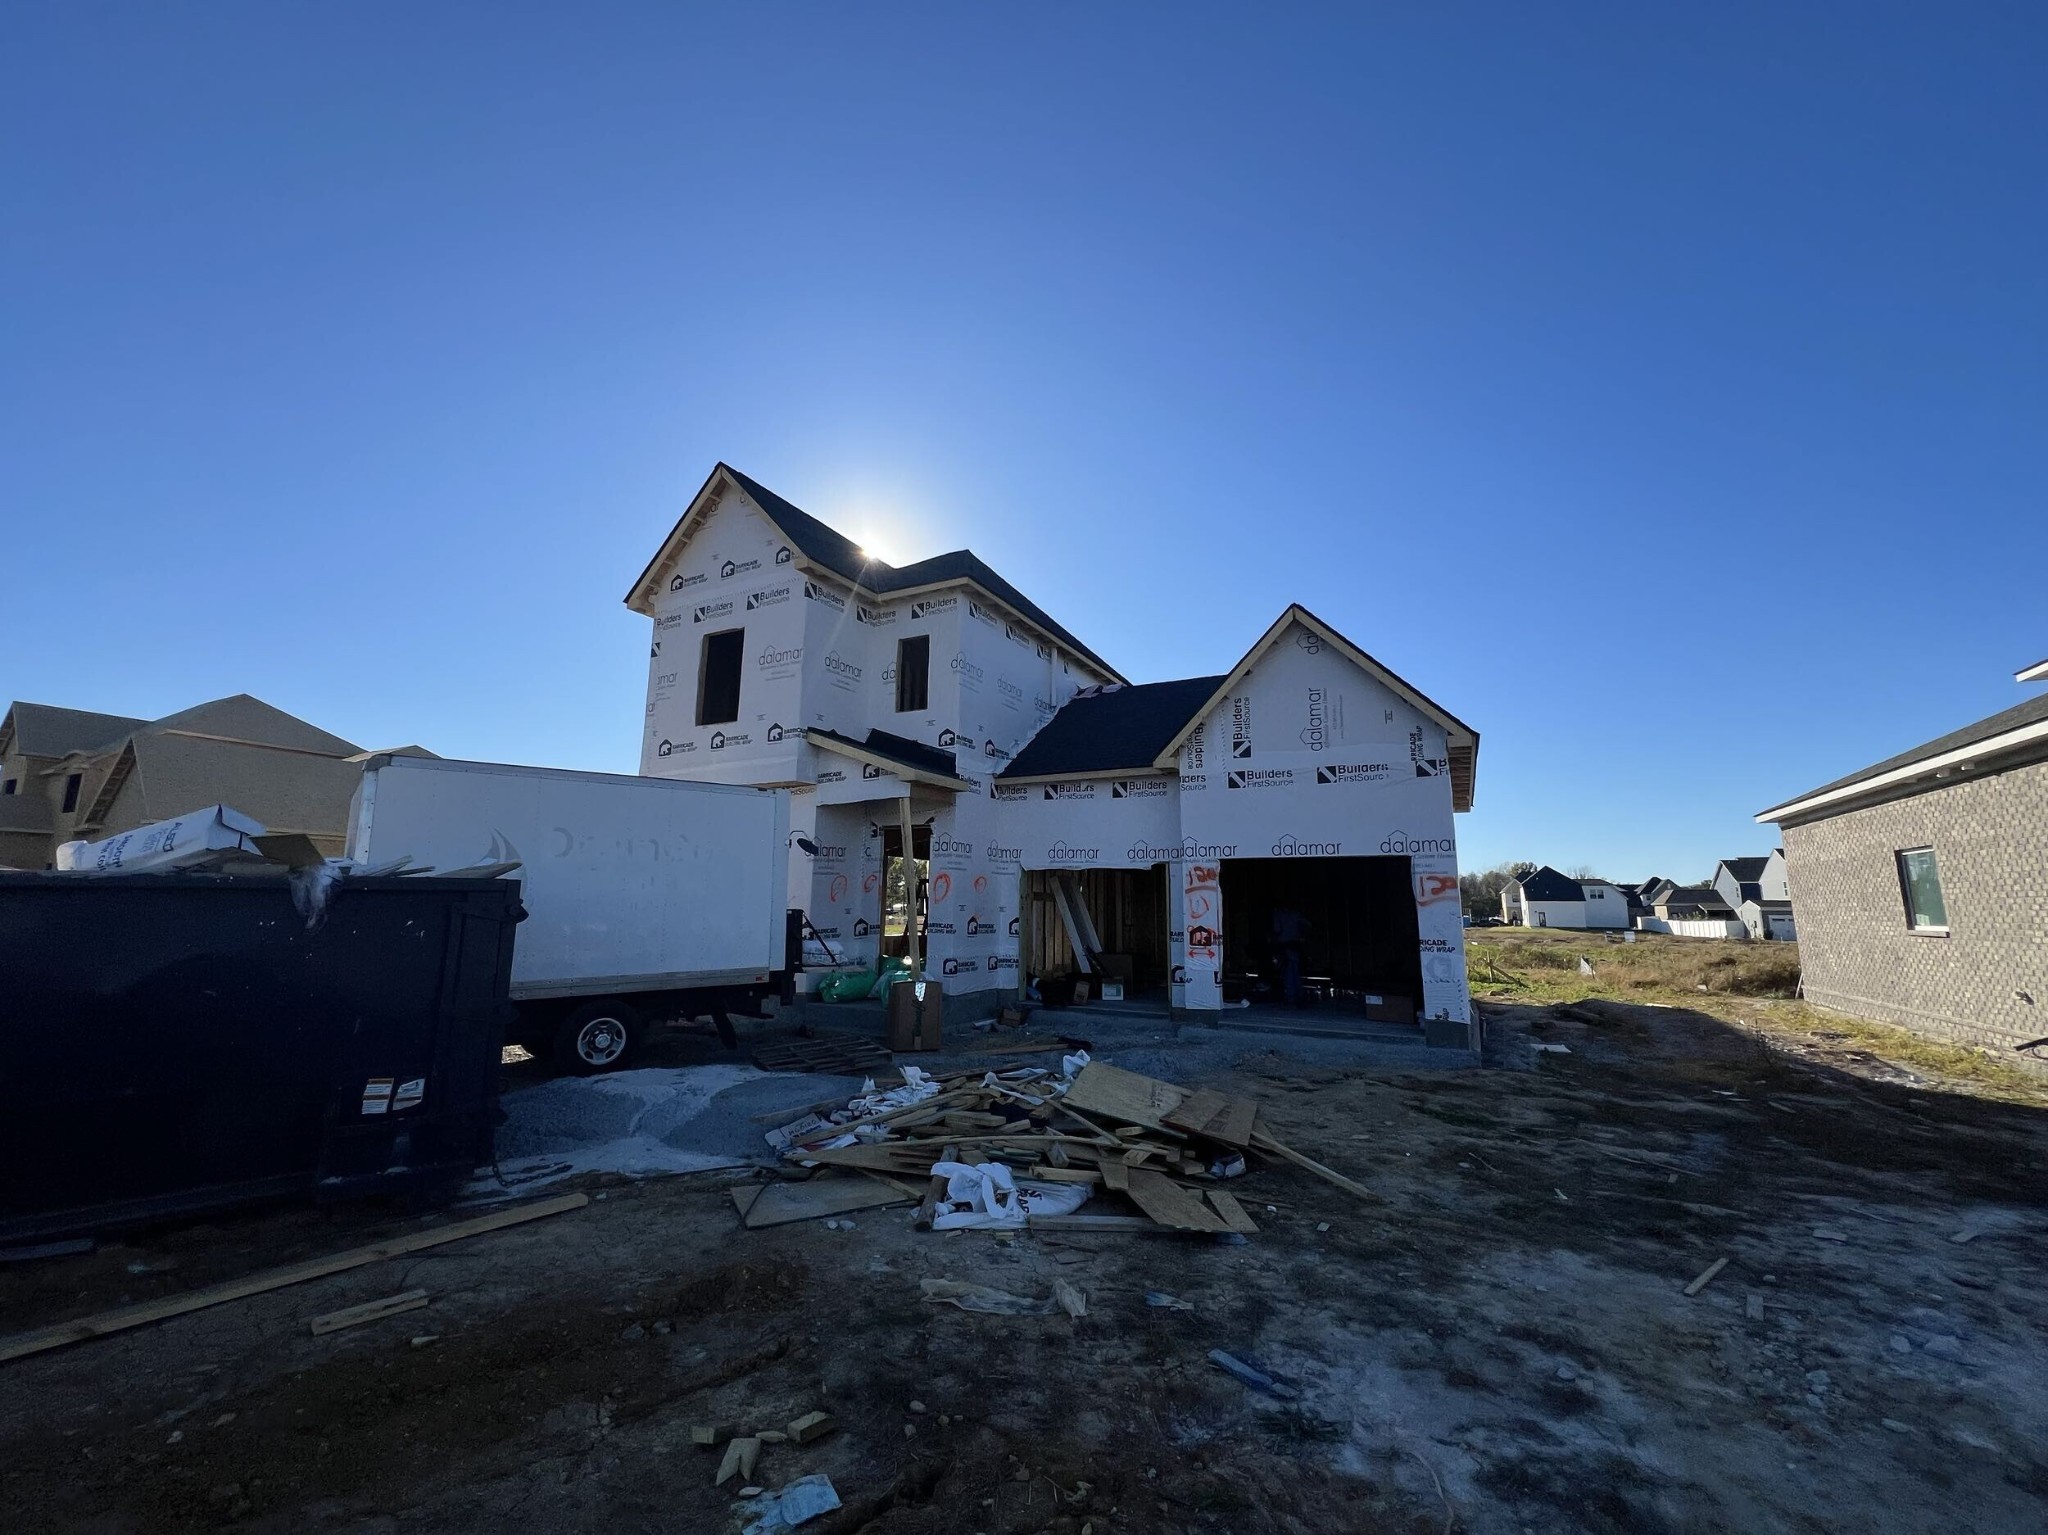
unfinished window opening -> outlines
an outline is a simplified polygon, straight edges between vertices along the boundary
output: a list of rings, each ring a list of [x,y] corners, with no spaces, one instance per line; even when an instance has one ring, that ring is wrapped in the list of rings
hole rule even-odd
[[[4,786],[0,786],[0,794],[11,795],[16,794],[18,780],[10,778],[4,781]]]
[[[1916,933],[1945,934],[1950,930],[1935,852],[1930,846],[1899,851],[1896,855],[1909,928]]]
[[[62,801],[62,812],[68,814],[75,812],[80,795],[82,784],[82,773],[73,773],[66,777]]]
[[[896,713],[923,711],[928,708],[930,636],[914,636],[899,640],[896,663]]]
[[[736,629],[707,635],[702,642],[696,723],[701,726],[735,722],[739,716],[744,629]]]

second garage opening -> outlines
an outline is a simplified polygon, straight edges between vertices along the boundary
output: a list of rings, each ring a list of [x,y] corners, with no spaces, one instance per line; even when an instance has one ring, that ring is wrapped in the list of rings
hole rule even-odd
[[[1415,1024],[1421,1015],[1422,985],[1418,924],[1409,858],[1377,856],[1292,859],[1226,859],[1221,874],[1225,999],[1360,1013],[1379,1021]],[[1295,995],[1288,996],[1291,969]]]

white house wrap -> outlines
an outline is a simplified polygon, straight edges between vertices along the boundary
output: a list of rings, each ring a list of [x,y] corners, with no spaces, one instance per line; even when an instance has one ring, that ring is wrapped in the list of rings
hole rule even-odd
[[[1134,686],[971,554],[959,552],[898,569],[867,559],[847,540],[743,475],[719,465],[627,599],[654,622],[642,772],[795,789],[790,884],[833,953],[862,965],[901,942],[887,904],[891,860],[901,856],[906,810],[925,875],[922,952],[956,1004],[997,1005],[1031,980],[1100,969],[1186,1013],[1211,1013],[1239,995],[1275,997],[1285,919],[1305,927],[1304,978],[1318,996],[1355,997],[1375,1015],[1469,1023],[1453,815],[1471,805],[1478,735],[1304,609],[1290,607],[1228,675]]]

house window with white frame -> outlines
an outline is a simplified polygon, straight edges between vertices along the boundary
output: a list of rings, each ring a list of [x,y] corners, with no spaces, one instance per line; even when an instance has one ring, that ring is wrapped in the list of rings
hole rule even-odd
[[[1896,858],[1909,929],[1916,933],[1946,934],[1950,929],[1935,851],[1931,846],[1897,851]]]

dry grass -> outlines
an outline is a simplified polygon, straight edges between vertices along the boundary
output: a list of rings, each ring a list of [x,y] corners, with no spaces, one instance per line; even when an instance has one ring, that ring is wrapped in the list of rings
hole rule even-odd
[[[1603,996],[1621,1000],[1680,1000],[1705,995],[1791,998],[1797,994],[1799,967],[1796,943],[1752,943],[1682,938],[1659,934],[1637,934],[1635,943],[1611,942],[1602,934],[1516,929],[1481,929],[1467,932],[1472,985],[1477,994],[1541,1001]],[[1594,967],[1591,977],[1579,971],[1582,960]]]
[[[1986,1049],[1939,1042],[1897,1026],[1823,1012],[1795,999],[1800,975],[1797,944],[1690,939],[1658,934],[1638,934],[1635,943],[1611,942],[1602,934],[1520,929],[1468,930],[1468,969],[1476,998],[1541,1004],[1600,999],[1689,1007],[1791,1043],[1836,1050],[1858,1049],[1914,1073],[1960,1085],[1981,1095],[2036,1105],[2048,1104],[2048,1081]],[[1578,970],[1582,958],[1594,968],[1590,976]]]

